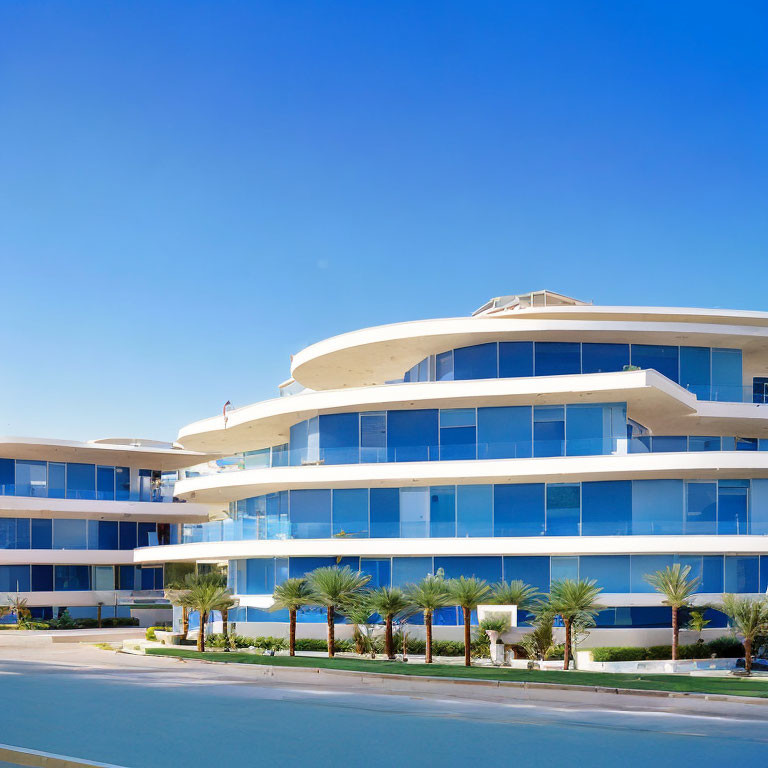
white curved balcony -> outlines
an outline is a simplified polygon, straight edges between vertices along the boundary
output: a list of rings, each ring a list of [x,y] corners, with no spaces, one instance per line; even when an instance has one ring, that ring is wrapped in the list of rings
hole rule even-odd
[[[463,556],[663,554],[673,552],[680,554],[768,554],[768,536],[752,535],[656,535],[650,536],[628,535],[624,536],[562,536],[455,538],[352,538],[222,541],[146,547],[135,550],[134,559],[137,564],[190,561],[221,561],[233,559],[273,557],[320,557]]]
[[[323,340],[300,351],[293,357],[291,375],[304,386],[315,390],[376,385],[402,376],[404,372],[424,358],[448,349],[502,340],[628,342],[644,344],[663,344],[741,348],[765,356],[768,337],[768,313],[744,311],[675,308],[568,306],[531,308],[493,315],[408,322],[362,329]]]
[[[374,488],[463,484],[495,484],[541,482],[565,482],[664,478],[687,479],[727,479],[768,477],[768,452],[738,452],[700,452],[473,460],[279,467],[244,470],[191,478],[179,481],[176,486],[176,495],[200,503],[223,505],[232,501],[279,491],[315,488]]]
[[[228,412],[226,424],[222,415],[195,422],[181,429],[177,438],[185,445],[198,449],[227,455],[264,448],[288,442],[291,426],[316,415],[398,409],[451,408],[613,402],[627,402],[628,417],[661,434],[689,434],[768,436],[768,407],[750,403],[700,401],[689,391],[653,370],[537,377],[408,383],[313,392],[259,402]]]

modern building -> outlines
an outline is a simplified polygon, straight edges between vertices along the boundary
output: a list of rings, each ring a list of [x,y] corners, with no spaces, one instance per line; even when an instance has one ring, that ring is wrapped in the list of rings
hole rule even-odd
[[[135,616],[145,625],[164,615],[151,607],[163,603],[163,564],[135,565],[134,554],[137,547],[177,543],[180,524],[209,520],[209,507],[192,503],[173,503],[173,487],[178,469],[208,458],[169,444],[152,441],[112,439],[83,442],[6,437],[0,439],[0,604],[17,597],[25,599],[34,619],[58,618],[66,608],[71,617],[96,619],[99,606],[102,618]]]
[[[262,634],[284,631],[287,616],[269,611],[273,586],[289,576],[300,576],[323,564],[348,564],[371,575],[371,585],[403,585],[440,570],[448,577],[475,576],[491,581],[521,579],[547,592],[552,580],[565,577],[595,578],[604,591],[593,645],[668,638],[671,614],[643,576],[678,561],[702,579],[696,601],[703,605],[717,602],[724,591],[746,594],[765,593],[768,582],[768,313],[712,309],[596,306],[547,291],[495,298],[468,317],[409,322],[359,330],[319,342],[296,354],[280,396],[185,426],[177,439],[188,450],[234,457],[216,470],[181,474],[174,495],[191,503],[212,505],[220,520],[183,525],[178,542],[138,548],[134,556],[141,569],[168,562],[228,562],[231,586],[239,599],[238,631]],[[459,632],[460,611],[445,607],[435,618],[444,637]],[[299,617],[304,633],[322,634],[320,611],[306,608]],[[708,609],[711,631],[721,633],[726,617]]]

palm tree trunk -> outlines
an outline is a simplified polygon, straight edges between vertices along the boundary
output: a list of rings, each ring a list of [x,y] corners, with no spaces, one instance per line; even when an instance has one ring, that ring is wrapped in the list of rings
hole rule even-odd
[[[393,643],[392,620],[391,614],[386,616],[385,639],[385,652],[388,660],[394,659]]]
[[[296,619],[297,611],[294,607],[289,610],[289,656],[295,656],[296,627]]]
[[[97,626],[99,629],[102,628],[102,605],[99,603],[97,606]]]
[[[563,620],[565,631],[564,660],[564,670],[568,670],[570,665],[571,647],[571,620],[563,618]]]
[[[334,657],[335,651],[334,647],[335,641],[335,631],[334,620],[335,606],[327,606],[327,635],[328,657],[330,658]]]
[[[182,609],[182,630],[183,640],[187,640],[189,629],[189,616],[188,609],[185,605]]]
[[[746,636],[744,641],[745,655],[745,671],[747,675],[751,674],[752,666],[752,640]]]
[[[425,663],[432,663],[432,611],[425,611],[424,613],[426,636]]]
[[[471,666],[471,654],[470,656],[471,648],[470,649],[471,642],[470,640],[471,636],[470,622],[471,616],[471,609],[467,607],[463,607],[464,625],[465,665],[467,667]]]
[[[672,606],[672,632],[673,636],[672,641],[672,659],[674,662],[677,658],[679,632],[678,621],[678,609],[676,606]]]
[[[198,652],[204,652],[205,648],[205,627],[207,619],[207,616],[204,612],[200,611],[200,624],[198,636],[197,647]]]
[[[225,641],[225,647],[229,646],[228,645],[228,608],[227,607],[221,609],[222,621],[223,633]]]

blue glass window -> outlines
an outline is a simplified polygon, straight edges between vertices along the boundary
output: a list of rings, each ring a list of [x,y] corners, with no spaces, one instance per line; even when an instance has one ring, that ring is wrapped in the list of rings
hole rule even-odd
[[[702,567],[701,574],[702,582],[699,588],[698,592],[721,594],[724,590],[724,559],[722,555],[702,556]],[[680,558],[681,562],[685,562],[686,558]],[[697,572],[693,575],[700,575]]]
[[[53,591],[53,565],[31,565],[31,591]]]
[[[477,455],[479,459],[504,458],[526,458],[532,456],[532,406],[514,406],[510,407],[477,408],[477,434],[478,446]]]
[[[333,536],[359,537],[368,537],[369,533],[368,512],[368,489],[340,489],[333,491]]]
[[[534,406],[533,414],[534,457],[548,457],[564,455],[565,443],[565,406]]]
[[[536,536],[544,532],[545,522],[544,484],[520,484],[508,485],[500,484],[494,486],[494,536],[498,537],[515,536]]]
[[[688,482],[686,486],[687,494],[685,529],[685,534],[716,534],[717,502],[717,482]]]
[[[763,535],[768,534],[768,479],[752,479],[751,484],[750,533]]]
[[[568,456],[583,455],[597,455],[611,452],[614,446],[607,438],[611,437],[611,423],[609,406],[598,404],[576,404],[566,406],[567,424],[566,428],[567,440],[566,452]],[[624,423],[624,433],[626,436],[626,417]],[[608,428],[604,435],[604,425]]]
[[[135,567],[131,565],[119,565],[118,581],[120,590],[133,590],[135,582]]]
[[[367,586],[372,589],[384,586],[390,586],[391,574],[391,562],[389,558],[379,559],[373,559],[361,558],[360,565],[360,569],[362,573],[370,575],[371,578]]]
[[[357,463],[359,459],[359,436],[360,432],[359,415],[355,413],[340,413],[319,415],[319,434],[320,458],[327,464],[340,464]]]
[[[268,494],[266,498],[266,537],[271,540],[291,536],[291,528],[289,520],[289,491],[282,491],[278,493]]]
[[[436,355],[436,381],[450,380],[454,380],[453,350]]]
[[[15,461],[12,459],[0,459],[0,495],[15,495]]]
[[[47,497],[47,464],[43,461],[36,461],[16,460],[16,495],[22,496]]]
[[[0,591],[4,594],[15,592],[26,592],[30,591],[30,565],[0,565]]]
[[[459,380],[498,378],[497,351],[497,343],[487,343],[457,349],[453,351],[454,369],[454,379]]]
[[[737,349],[712,348],[712,400],[740,402],[744,399],[742,385],[742,351]]]
[[[291,532],[293,538],[327,538],[331,536],[331,491],[324,489],[310,489],[290,491],[290,510]]]
[[[651,593],[655,592],[654,587],[645,580],[645,576],[654,574],[657,570],[662,570],[673,565],[673,559],[672,555],[632,555],[630,565],[630,587],[629,591],[633,593]]]
[[[502,580],[502,558],[492,556],[486,557],[482,556],[470,557],[459,556],[455,557],[434,557],[434,567],[436,572],[442,568],[446,579],[458,578],[462,575],[466,578],[473,577],[486,580],[490,584],[497,582]]]
[[[90,589],[90,567],[86,565],[54,565],[54,589],[57,591],[86,591]],[[132,571],[134,566],[128,566]]]
[[[748,492],[749,481],[741,480],[721,480],[718,484],[718,517],[717,534],[743,534],[748,532],[747,526]]]
[[[423,538],[429,536],[429,522],[430,502],[429,489],[425,487],[417,488],[400,488],[400,536],[404,538]]]
[[[687,436],[652,436],[652,452],[687,452]]]
[[[499,342],[499,377],[506,378],[528,377],[533,376],[533,342]]]
[[[721,438],[714,436],[697,436],[693,435],[688,437],[689,445],[689,451],[703,452],[704,451],[717,451],[721,450]]]
[[[115,550],[119,549],[118,521],[98,521],[98,537],[96,547],[101,550]],[[91,548],[94,548],[92,544]]]
[[[136,548],[137,544],[137,525],[135,522],[125,521],[119,521],[119,550],[131,550]]]
[[[274,574],[274,558],[266,558],[258,559],[254,558],[245,560],[246,566],[246,575],[245,590],[243,590],[239,577],[238,580],[238,586],[242,593],[247,594],[271,594],[274,590],[275,583]]]
[[[67,498],[71,498],[91,500],[96,499],[95,476],[95,464],[73,463],[67,463]]]
[[[679,346],[646,345],[634,344],[631,347],[631,361],[633,365],[643,369],[653,369],[675,382],[679,382]]]
[[[699,399],[710,399],[711,383],[711,353],[708,347],[684,347],[680,347],[680,384],[695,394]]]
[[[156,534],[157,530],[157,524],[153,523],[139,522],[137,528],[137,547],[145,547],[150,545],[150,534]]]
[[[629,344],[595,343],[582,343],[582,373],[616,372],[623,370],[625,366],[630,365]]]
[[[417,461],[436,460],[438,456],[438,409],[424,409],[407,411],[389,411],[387,419],[387,440],[389,459],[395,461]]]
[[[82,550],[87,549],[87,528],[85,520],[60,519],[53,520],[53,549],[71,549]]]
[[[433,565],[431,557],[394,557],[392,563],[392,586],[402,587],[408,584],[420,582],[424,577],[433,572]]]
[[[632,506],[631,481],[609,481],[605,482],[582,482],[582,535],[625,535],[630,533],[631,528]]]
[[[580,531],[580,485],[576,482],[566,484],[547,484],[546,489],[546,535],[567,536],[578,536]]]
[[[597,583],[607,593],[615,593],[630,592],[630,557],[626,555],[616,556],[612,555],[606,556],[581,556],[579,566],[580,579],[594,579]]]
[[[759,558],[755,556],[725,556],[725,582],[724,587],[726,593],[757,593],[759,589]]]
[[[493,485],[460,485],[457,489],[457,537],[488,537],[493,536]]]
[[[48,519],[33,519],[31,522],[31,549],[52,549],[52,520]]]
[[[400,536],[399,488],[371,488],[370,493],[370,529],[372,538],[394,538]]]
[[[551,582],[566,580],[564,579],[578,580],[579,576],[579,558],[575,556],[553,556],[550,561],[551,577]]]
[[[128,500],[130,497],[131,486],[130,488],[130,469],[127,467],[115,467],[115,490],[116,500]]]
[[[386,449],[387,443],[386,412],[360,413],[360,461],[366,463],[384,461],[387,456]]]
[[[66,464],[60,463],[48,462],[48,498],[65,498],[66,494]]]
[[[429,536],[435,538],[456,536],[456,486],[437,486],[429,488],[430,498],[430,509],[429,513],[430,527]]]
[[[331,567],[337,565],[336,558],[332,557],[291,557],[289,560],[289,578],[302,578],[315,569],[322,567]]]
[[[505,556],[503,560],[504,566],[504,579],[508,582],[515,580],[521,580],[544,592],[548,592],[550,587],[550,558],[546,556]]]
[[[581,373],[581,344],[572,342],[535,342],[535,376],[539,376],[577,374]]]
[[[683,534],[684,501],[684,484],[682,480],[635,480],[632,489],[632,534]]]
[[[96,471],[97,493],[97,498],[101,500],[115,500],[115,468],[107,466],[97,466]]]

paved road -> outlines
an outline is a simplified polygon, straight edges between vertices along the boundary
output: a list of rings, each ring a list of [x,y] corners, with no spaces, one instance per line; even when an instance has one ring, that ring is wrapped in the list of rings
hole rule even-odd
[[[0,742],[134,768],[166,768],[177,765],[222,767],[259,765],[323,767],[344,765],[377,766],[452,766],[512,764],[517,768],[576,763],[580,768],[695,765],[699,767],[734,765],[744,768],[768,765],[768,727],[765,722],[663,713],[641,713],[563,705],[507,704],[422,698],[399,695],[358,694],[312,687],[263,685],[248,678],[247,670],[158,658],[129,656],[82,646],[62,645],[44,649],[0,650],[0,679],[4,704],[0,722]]]

